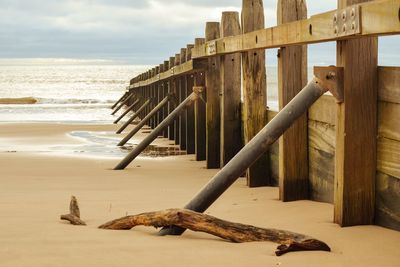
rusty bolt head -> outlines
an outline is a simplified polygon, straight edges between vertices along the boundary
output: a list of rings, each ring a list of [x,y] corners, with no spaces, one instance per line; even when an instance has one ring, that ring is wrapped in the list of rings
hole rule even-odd
[[[346,32],[346,25],[344,24],[342,28],[342,31],[345,32]]]
[[[353,7],[351,10],[351,17],[354,18],[355,16],[355,10]]]
[[[344,22],[346,19],[346,12],[345,10],[342,14],[342,18]]]
[[[337,21],[337,13],[335,13],[333,18],[333,22],[336,23]]]

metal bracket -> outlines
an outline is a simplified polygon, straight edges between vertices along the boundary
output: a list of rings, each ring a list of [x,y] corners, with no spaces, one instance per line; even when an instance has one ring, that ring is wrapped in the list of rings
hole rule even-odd
[[[333,24],[334,34],[339,37],[344,36],[353,35],[361,33],[361,26],[360,28],[361,20],[361,16],[360,14],[361,10],[359,5],[354,5],[348,7],[344,9],[338,10],[334,15],[333,20]]]
[[[216,41],[210,41],[206,43],[206,51],[207,55],[215,55],[217,52],[217,48]]]
[[[337,104],[338,103],[342,103],[344,100],[344,94],[343,90],[344,86],[344,71],[343,67],[330,66],[328,67],[315,66],[314,69],[314,76],[318,78],[322,83],[323,86],[327,88],[336,99]]]

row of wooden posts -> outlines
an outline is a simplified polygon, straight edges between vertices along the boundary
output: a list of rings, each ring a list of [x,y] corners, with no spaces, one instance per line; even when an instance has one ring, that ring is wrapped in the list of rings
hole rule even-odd
[[[336,28],[319,30],[310,23],[307,32],[276,31],[279,40],[291,40],[290,33],[305,39],[296,42],[300,45],[281,46],[278,53],[279,114],[267,125],[265,49],[258,44],[269,40],[259,38],[258,31],[264,29],[264,10],[262,0],[243,0],[241,21],[237,12],[224,12],[221,22],[207,22],[205,32],[205,38],[195,38],[195,45],[188,45],[173,57],[150,70],[132,79],[130,89],[114,106],[118,109],[125,105],[136,113],[121,127],[125,129],[136,116],[142,120],[118,145],[123,145],[146,123],[154,130],[133,154],[118,165],[115,169],[124,169],[140,151],[159,135],[172,140],[189,154],[195,154],[197,160],[206,160],[207,168],[223,168],[206,187],[210,190],[215,186],[222,190],[213,197],[218,197],[233,180],[232,175],[240,175],[241,168],[232,169],[238,165],[243,164],[249,186],[272,185],[268,167],[268,157],[261,154],[284,132],[279,141],[279,184],[281,201],[309,199],[307,109],[324,92],[328,90],[337,98],[336,164],[335,179],[335,210],[334,221],[344,226],[373,223],[376,160],[377,68],[377,36],[356,38],[338,35]],[[319,39],[321,43],[326,40],[337,40],[337,67],[316,69],[315,73],[316,79],[307,85],[307,44]],[[278,25],[307,19],[306,3],[302,0],[278,0]],[[249,33],[254,39],[247,41],[255,46],[253,50],[246,49],[240,50],[245,44],[237,44],[237,52],[217,55],[218,49],[235,49],[213,41],[223,39],[228,41]],[[363,1],[359,0],[340,0],[339,9]],[[199,51],[205,47],[207,56],[192,58],[192,51]],[[202,211],[216,199],[200,207],[192,201],[187,206]],[[223,175],[231,177],[224,186],[216,181]],[[207,195],[198,194],[194,199],[201,202]],[[359,23],[357,27],[369,27],[369,23]],[[256,161],[248,160],[246,156],[256,157]],[[378,28],[376,35],[387,30]],[[170,79],[161,78],[167,75],[170,70]],[[334,22],[341,19],[335,15]],[[397,5],[396,1],[387,4]],[[259,142],[254,141],[256,134]]]

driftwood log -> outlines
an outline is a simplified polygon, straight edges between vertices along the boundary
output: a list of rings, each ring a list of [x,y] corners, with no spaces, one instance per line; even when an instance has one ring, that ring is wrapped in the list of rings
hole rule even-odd
[[[261,228],[253,226],[225,221],[212,216],[184,209],[167,209],[167,210],[145,213],[124,217],[111,221],[98,227],[102,229],[121,230],[128,230],[139,225],[158,227],[176,226],[196,231],[208,233],[230,241],[239,243],[243,242],[262,241],[270,241],[281,244],[277,248],[275,254],[279,256],[292,251],[308,251],[313,250],[330,251],[329,246],[325,243],[316,239],[300,234],[282,230]]]
[[[70,212],[69,214],[61,215],[60,218],[62,220],[66,220],[70,222],[71,224],[76,225],[86,225],[86,223],[82,220],[80,218],[80,211],[79,206],[77,200],[75,196],[71,196],[70,206],[69,208]]]

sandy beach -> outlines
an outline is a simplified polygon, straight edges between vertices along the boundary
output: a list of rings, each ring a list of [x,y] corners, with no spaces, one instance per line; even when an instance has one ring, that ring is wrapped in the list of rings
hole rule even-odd
[[[206,234],[187,231],[182,237],[173,236],[159,237],[155,228],[139,227],[129,231],[111,231],[96,229],[100,224],[125,215],[157,210],[182,207],[217,171],[204,169],[205,163],[194,161],[194,156],[190,155],[155,158],[138,158],[124,171],[112,171],[119,158],[92,157],[52,151],[44,148],[55,146],[79,145],[86,141],[66,135],[73,131],[115,131],[116,125],[88,125],[27,123],[23,124],[0,124],[0,162],[1,166],[0,183],[0,266],[194,266],[396,266],[400,266],[400,254],[398,250],[400,233],[377,226],[362,226],[342,228],[332,223],[333,205],[308,201],[284,203],[278,200],[278,188],[247,188],[244,179],[239,179],[207,212],[212,215],[223,219],[265,227],[284,229],[306,234],[324,241],[331,246],[333,252],[297,252],[278,257],[273,254],[277,244],[265,242],[234,244]],[[60,214],[67,213],[71,195],[75,195],[79,201],[82,219],[87,222],[88,226],[73,226],[59,219]],[[157,142],[168,144],[168,140],[158,138]],[[142,133],[135,138],[142,138],[146,134]]]

